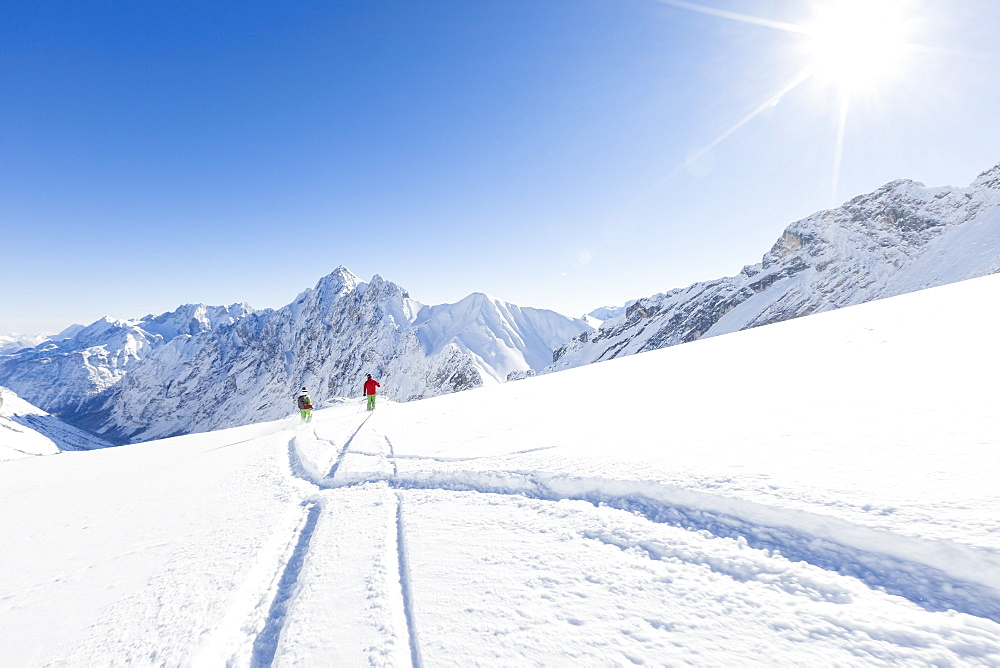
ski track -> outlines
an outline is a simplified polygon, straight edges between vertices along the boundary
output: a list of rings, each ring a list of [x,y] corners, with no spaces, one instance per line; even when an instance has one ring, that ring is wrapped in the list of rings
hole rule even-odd
[[[397,458],[395,454],[394,447],[391,441],[388,436],[384,436],[387,445],[389,449],[389,460],[391,463],[393,471],[393,478],[398,477],[398,471]]]
[[[277,649],[280,636],[296,587],[299,575],[309,550],[310,543],[318,521],[322,507],[320,501],[308,500],[302,503],[305,510],[304,522],[298,532],[297,539],[293,539],[294,545],[290,555],[280,564],[281,573],[276,586],[274,596],[262,628],[254,640],[250,662],[251,668],[262,668],[271,665]]]
[[[370,413],[361,423],[352,435],[346,440],[345,444],[332,468],[327,475],[327,478],[333,479],[347,454],[354,439],[368,421],[373,416]]]
[[[539,475],[486,476],[478,472],[469,472],[466,477],[445,479],[434,473],[429,476],[398,477],[388,481],[391,487],[402,490],[408,489],[465,491],[522,496],[546,501],[577,500],[615,508],[638,514],[652,521],[694,531],[704,531],[718,537],[743,540],[752,548],[779,553],[792,561],[802,561],[824,569],[859,579],[867,585],[907,599],[930,611],[952,610],[1000,622],[1000,592],[987,584],[959,579],[931,565],[840,543],[795,526],[795,517],[806,513],[773,509],[771,514],[789,520],[790,525],[764,524],[733,514],[656,498],[637,492],[623,495],[610,493],[601,487],[620,487],[621,481],[574,481]],[[904,552],[908,543],[917,544],[919,540],[885,534],[879,538],[898,543]]]
[[[397,560],[404,615],[406,623],[412,666],[418,668],[422,665],[412,606],[412,592],[410,584],[410,572],[407,554],[404,528],[405,524],[403,509],[403,492],[396,492],[397,503],[396,512],[396,540]]]
[[[989,568],[977,568],[992,557],[959,545],[937,560],[925,557],[929,541],[856,526],[842,520],[655,484],[595,478],[577,479],[531,471],[490,471],[416,472],[399,474],[398,460],[463,461],[445,458],[397,455],[390,437],[373,432],[367,451],[350,449],[372,416],[368,414],[349,437],[325,476],[304,455],[298,435],[288,443],[290,473],[321,492],[374,483],[387,484],[396,495],[395,530],[396,553],[401,599],[412,666],[422,666],[406,543],[405,498],[406,490],[435,490],[520,496],[545,501],[577,500],[627,511],[659,523],[745,542],[751,548],[777,553],[792,561],[800,561],[859,580],[868,586],[904,598],[931,612],[952,610],[1000,623],[1000,591],[995,582],[966,580],[956,573],[989,572]],[[278,646],[282,626],[292,604],[295,587],[321,509],[318,501],[304,500],[308,515],[281,577],[263,630],[254,642],[252,666],[268,666]],[[617,535],[597,534],[588,537],[622,549],[636,548],[653,560],[672,558],[657,545]],[[390,474],[341,469],[349,454],[354,458],[383,459],[391,468]],[[336,447],[333,441],[320,438],[313,429],[313,437]],[[870,545],[885,546],[885,551],[871,550]],[[957,556],[956,564],[940,563]],[[384,447],[375,444],[384,438]]]
[[[331,484],[354,441],[372,415],[368,414],[346,440],[329,472],[324,476],[303,451],[303,438],[311,437],[336,449],[335,441],[320,437],[315,426],[308,435],[301,433],[294,436],[288,441],[288,462],[291,475],[309,484],[313,489],[302,502],[309,512],[290,557],[280,566],[283,570],[264,626],[254,642],[250,665],[256,668],[271,665],[278,651],[286,618],[293,613],[298,580],[310,549],[312,538],[323,509],[323,493],[335,493],[333,489],[344,486]],[[396,604],[400,609],[399,616],[405,625],[411,664],[415,667],[422,665],[413,617],[409,569],[406,550],[402,492],[395,492],[394,527],[391,521],[386,527],[390,537],[388,551],[389,560],[395,562],[399,581]],[[395,474],[396,467],[391,440],[384,438],[390,455],[370,453],[390,461]]]
[[[957,576],[954,571],[974,572],[978,556],[971,549],[955,545],[960,557],[970,561],[965,569],[949,569],[942,563],[928,563],[909,556],[922,554],[925,541],[849,525],[845,522],[798,511],[766,507],[705,494],[679,493],[656,484],[597,479],[575,479],[532,472],[468,472],[399,474],[396,461],[402,459],[437,460],[441,458],[396,455],[390,439],[382,435],[390,453],[351,451],[352,456],[384,458],[392,464],[393,475],[357,475],[343,471],[338,479],[334,479],[348,453],[348,449],[370,417],[366,418],[345,445],[329,475],[323,478],[308,476],[295,447],[290,447],[293,469],[304,472],[300,476],[321,488],[330,489],[384,481],[399,492],[407,489],[465,491],[522,496],[545,501],[578,500],[636,513],[652,521],[695,531],[706,531],[717,537],[742,540],[755,549],[776,552],[793,561],[801,561],[863,581],[866,585],[905,598],[929,611],[951,610],[1000,622],[1000,592],[994,583],[978,582]],[[838,541],[838,526],[842,532],[866,534],[879,544],[888,544],[892,548],[882,553]],[[821,535],[809,529],[817,524],[829,528]],[[671,496],[686,496],[686,503]],[[728,512],[711,506],[728,506]],[[755,517],[764,514],[768,521]]]

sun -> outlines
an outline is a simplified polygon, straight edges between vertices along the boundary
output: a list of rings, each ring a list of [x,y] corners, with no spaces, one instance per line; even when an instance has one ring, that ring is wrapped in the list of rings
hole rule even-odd
[[[806,48],[811,60],[811,67],[817,76],[842,89],[848,91],[873,85],[881,81],[897,77],[904,71],[905,57],[908,51],[905,7],[900,2],[892,0],[835,0],[817,8],[817,17],[802,30],[807,37]]]
[[[836,139],[830,188],[831,207],[836,205],[848,122],[854,100],[867,96],[882,97],[891,94],[889,87],[906,83],[907,74],[915,70],[909,56],[927,51],[926,47],[916,46],[912,40],[927,23],[926,12],[920,11],[915,0],[786,0],[787,5],[804,6],[812,10],[813,19],[806,23],[795,23],[752,15],[700,4],[691,0],[656,0],[662,4],[727,20],[772,29],[795,36],[796,45],[793,49],[796,60],[804,60],[798,73],[755,108],[703,147],[690,153],[686,161],[662,178],[658,184],[671,179],[703,158],[722,142],[778,103],[808,81],[821,83],[812,89],[820,93],[823,103],[835,101],[837,112],[835,121]]]

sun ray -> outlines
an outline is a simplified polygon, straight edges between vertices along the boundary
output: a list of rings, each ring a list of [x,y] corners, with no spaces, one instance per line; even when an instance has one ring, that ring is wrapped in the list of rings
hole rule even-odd
[[[619,216],[633,205],[682,173],[707,156],[718,146],[808,80],[815,77],[819,84],[818,88],[839,96],[836,105],[836,134],[829,194],[831,207],[836,206],[840,188],[847,128],[853,102],[864,90],[876,90],[876,84],[885,79],[898,78],[906,57],[918,52],[939,53],[947,50],[914,45],[909,39],[914,23],[905,10],[911,0],[812,0],[809,4],[815,16],[808,24],[795,24],[712,7],[687,0],[654,0],[660,4],[725,20],[774,29],[795,35],[799,43],[798,55],[807,61],[800,73],[763,102],[654,183],[629,201],[615,216]]]
[[[684,171],[691,165],[705,156],[720,144],[763,112],[775,106],[789,93],[813,76],[815,72],[811,68],[801,72],[778,91],[769,97],[749,113],[724,131],[714,139],[703,147],[692,153],[686,160],[659,179],[652,185],[628,201],[612,218],[616,218],[626,211],[637,202],[664,185]]]
[[[692,163],[703,157],[737,131],[768,109],[778,104],[782,98],[814,75],[813,69],[808,69],[795,76],[791,81],[748,114],[727,129],[717,137],[693,154],[671,173],[671,177],[688,167]]]
[[[718,9],[680,0],[657,0],[658,2],[679,8],[717,17],[765,27],[773,28],[785,31],[805,34],[809,30],[804,26],[767,19],[750,15]]]
[[[838,121],[838,130],[834,156],[833,172],[832,177],[830,199],[830,207],[832,208],[838,205],[838,195],[842,161],[848,115],[850,104],[850,92],[847,88],[841,91],[841,102]]]

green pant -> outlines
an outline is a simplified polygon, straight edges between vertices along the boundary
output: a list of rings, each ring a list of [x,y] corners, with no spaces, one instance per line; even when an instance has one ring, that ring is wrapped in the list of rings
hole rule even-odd
[[[300,414],[303,421],[307,422],[311,422],[312,413],[312,409],[300,409]]]
[[[376,394],[367,395],[367,410],[372,412],[375,408]]]

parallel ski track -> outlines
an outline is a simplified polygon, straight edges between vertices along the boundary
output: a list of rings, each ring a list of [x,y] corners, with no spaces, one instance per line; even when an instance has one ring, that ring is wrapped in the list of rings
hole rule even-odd
[[[354,439],[372,416],[370,413],[361,423],[352,435],[347,440],[337,459],[327,475],[327,478],[332,480],[335,476],[337,472],[348,452]]]
[[[264,668],[272,664],[286,617],[290,600],[293,594],[311,542],[321,511],[321,504],[316,501],[306,501],[302,503],[305,510],[304,520],[294,541],[294,547],[288,558],[283,562],[272,602],[262,629],[254,640],[250,664],[251,668]]]
[[[651,521],[694,531],[704,531],[721,538],[742,539],[752,548],[776,552],[793,561],[802,561],[824,569],[859,579],[868,586],[905,598],[929,611],[953,610],[1000,623],[1000,592],[985,584],[961,580],[927,564],[837,543],[792,526],[768,525],[753,522],[735,515],[661,500],[640,494],[620,495],[601,490],[599,482],[586,492],[562,492],[558,482],[543,475],[521,475],[478,477],[483,474],[472,474],[469,479],[442,479],[438,477],[397,477],[387,482],[397,490],[417,489],[463,491],[518,496],[548,501],[576,500],[623,510],[640,515]],[[618,481],[609,481],[612,488]]]
[[[581,481],[534,472],[485,472],[478,471],[400,475],[396,463],[399,459],[439,459],[396,455],[390,439],[384,436],[389,454],[348,450],[371,415],[367,417],[347,441],[328,477],[309,480],[321,488],[334,489],[366,483],[383,482],[396,490],[400,505],[397,515],[400,573],[414,665],[418,665],[419,655],[414,628],[403,532],[402,499],[406,490],[443,490],[519,496],[546,501],[576,500],[620,509],[640,515],[651,521],[694,531],[704,531],[721,538],[742,539],[752,548],[776,552],[793,561],[802,561],[827,570],[858,579],[870,587],[903,597],[929,611],[953,610],[1000,623],[1000,591],[986,584],[958,578],[926,563],[843,544],[814,534],[791,520],[791,516],[805,514],[774,508],[767,509],[777,522],[765,524],[730,513],[664,499],[623,488],[624,481],[593,479]],[[347,455],[385,458],[392,463],[392,475],[351,476],[347,479],[333,479]],[[886,535],[904,543],[908,538]],[[788,514],[788,524],[780,521],[783,514]],[[304,469],[293,461],[292,468]],[[290,446],[290,455],[299,453]]]
[[[420,668],[422,663],[416,631],[412,602],[412,592],[410,584],[410,571],[404,531],[405,525],[403,511],[403,496],[402,492],[396,492],[397,503],[396,514],[396,535],[397,559],[403,606],[404,615],[406,622],[412,666],[416,668]]]
[[[721,538],[743,539],[750,547],[777,552],[793,561],[803,561],[824,569],[859,579],[868,586],[905,598],[929,611],[952,610],[1000,622],[1000,591],[987,585],[955,577],[929,564],[838,543],[795,526],[754,522],[737,515],[659,499],[636,492],[620,494],[604,489],[620,487],[621,481],[591,481],[574,491],[557,478],[537,473],[486,474],[472,471],[463,473],[378,477],[345,481],[322,481],[321,486],[333,488],[383,481],[395,489],[403,491],[412,489],[458,491],[521,496],[545,501],[577,500],[620,509],[640,515],[652,521],[694,531],[705,531]],[[771,509],[773,514],[782,515],[781,509]]]
[[[254,644],[251,666],[259,668],[270,665],[275,655],[289,607],[295,603],[291,600],[320,512],[321,495],[312,495],[302,503],[309,508],[309,515],[300,533],[296,547],[286,564],[265,625]],[[406,546],[402,492],[396,492],[395,526],[392,535],[395,540],[394,554],[390,553],[389,559],[396,561],[399,584],[399,600],[402,606],[402,618],[405,624],[411,663],[414,668],[422,667],[422,662],[413,615],[409,565]],[[319,490],[339,488],[346,485],[334,484],[334,478],[350,450],[354,440],[372,416],[368,415],[357,427],[341,448],[335,462],[326,475],[320,478],[303,455],[297,434],[288,441],[289,468],[291,475],[313,485]],[[391,441],[386,436],[385,441],[390,455],[370,455],[385,457],[392,462],[393,472],[397,470]],[[312,436],[319,438],[314,427]]]

